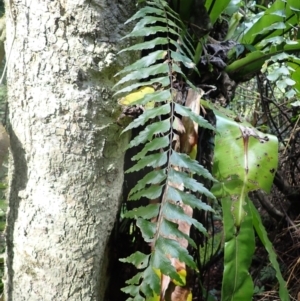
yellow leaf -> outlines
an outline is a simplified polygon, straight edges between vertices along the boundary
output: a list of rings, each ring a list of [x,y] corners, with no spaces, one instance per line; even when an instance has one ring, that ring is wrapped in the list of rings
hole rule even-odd
[[[126,106],[130,106],[131,105],[137,101],[141,99],[147,94],[149,94],[154,93],[155,89],[153,87],[149,86],[145,86],[140,88],[136,91],[129,94],[122,98],[118,101],[120,105]]]
[[[178,271],[178,274],[183,283],[183,284],[180,283],[175,280],[172,280],[173,283],[177,286],[185,286],[186,282],[186,276],[187,274],[186,269],[182,269]]]

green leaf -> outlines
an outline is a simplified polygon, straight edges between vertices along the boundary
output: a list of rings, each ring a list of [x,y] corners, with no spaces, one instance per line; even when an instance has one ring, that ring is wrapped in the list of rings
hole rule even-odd
[[[151,200],[159,198],[161,195],[163,186],[159,185],[150,185],[152,186],[142,189],[135,193],[130,195],[128,199],[134,201],[139,200],[143,197],[145,197]]]
[[[160,235],[155,244],[155,249],[162,250],[160,251],[164,254],[168,254],[170,257],[180,259],[178,260],[185,263],[189,266],[194,269],[196,268],[196,265],[191,255],[189,255],[187,250],[185,248],[181,247],[177,240],[173,240],[175,239],[164,238]],[[181,280],[180,283],[182,282]]]
[[[161,271],[162,274],[166,275],[182,284],[182,280],[180,277],[177,273],[176,269],[172,265],[170,261],[167,257],[168,254],[163,252],[164,251],[160,249],[162,248],[157,248],[155,247],[152,254],[150,262],[150,266]]]
[[[148,81],[146,81],[134,83],[119,90],[113,95],[116,95],[122,93],[128,93],[137,89],[141,87],[150,86],[156,83],[158,83],[163,87],[169,86],[170,84],[170,80],[168,76],[163,76],[165,77],[153,78]]]
[[[167,51],[163,50],[159,50],[152,52],[138,60],[134,63],[126,67],[115,75],[115,76],[132,71],[138,70],[144,68],[145,68],[155,63],[156,61],[161,60],[165,58],[167,54]]]
[[[285,29],[286,27],[285,23],[283,22],[277,22],[263,29],[260,33],[264,33],[268,31],[270,31],[276,29]]]
[[[122,292],[123,290],[123,292],[132,296],[137,296],[135,295],[139,294],[139,286],[131,285],[128,286],[121,289]]]
[[[143,125],[150,119],[156,118],[156,117],[165,115],[169,113],[170,111],[170,104],[166,104],[164,105],[145,110],[142,115],[132,121],[126,129],[127,130],[134,128],[136,128]]]
[[[175,166],[181,167],[189,170],[189,172],[198,174],[199,175],[211,180],[212,181],[216,182],[216,181],[210,173],[209,171],[199,164],[196,160],[192,160],[188,155],[181,153],[180,153],[173,151],[170,158],[170,163],[174,165]]]
[[[130,279],[125,282],[127,284],[133,285],[135,284],[139,284],[141,277],[142,279],[143,272],[140,272],[138,273]]]
[[[196,67],[195,63],[189,58],[186,56],[178,52],[172,51],[171,52],[171,56],[174,60],[174,61],[178,62],[182,62],[184,66],[190,69],[195,69]]]
[[[155,138],[151,141],[147,143],[143,149],[136,155],[132,157],[132,160],[138,160],[142,158],[150,151],[159,150],[164,148],[168,146],[170,141],[168,136],[163,136],[165,137],[161,137]]]
[[[231,212],[231,198],[223,198],[222,200],[224,233],[225,235],[224,252],[224,269],[222,287],[222,301],[238,301],[242,300],[249,301],[251,300],[254,292],[254,285],[248,270],[249,270],[254,252],[255,246],[255,239],[252,221],[252,216],[247,203],[245,209],[247,214],[238,231],[235,227]]]
[[[176,183],[180,185],[182,184],[188,189],[195,192],[199,192],[203,194],[212,199],[214,199],[215,198],[213,194],[206,188],[205,188],[203,184],[199,183],[194,179],[190,177],[185,173],[183,172],[175,171],[174,169],[170,169],[168,177],[168,180],[172,183]]]
[[[141,285],[141,291],[147,296],[151,295],[149,294],[150,292],[153,297],[153,293],[157,294],[158,296],[160,293],[160,287],[161,287],[160,283],[160,279],[153,269],[152,266],[149,266],[144,272],[144,280]]]
[[[273,72],[268,74],[267,77],[270,81],[276,81],[280,76],[285,75],[289,76],[290,74],[290,73],[287,67],[283,66],[282,67],[274,69],[274,71]]]
[[[210,123],[201,116],[197,115],[193,112],[192,113],[191,109],[184,106],[180,105],[176,103],[175,106],[175,112],[180,115],[183,116],[188,117],[199,125],[200,127],[209,129],[214,131],[215,129]]]
[[[154,235],[156,231],[156,227],[157,227],[156,223],[146,220],[143,218],[138,218],[136,222],[136,224],[140,229],[144,240],[148,243],[152,242]]]
[[[162,234],[164,238],[165,237],[170,237],[177,240],[180,239],[187,240],[189,244],[195,248],[196,248],[196,245],[194,241],[189,236],[182,232],[178,229],[178,224],[171,221],[169,221],[165,219],[164,218],[160,226],[160,234]]]
[[[145,219],[150,219],[157,216],[159,211],[159,204],[150,204],[146,206],[141,206],[133,209],[124,213],[124,217],[127,218],[136,218],[141,217]]]
[[[253,224],[256,232],[261,241],[269,255],[269,258],[273,268],[275,269],[276,273],[276,277],[278,281],[279,285],[279,292],[280,300],[283,301],[288,301],[290,300],[288,291],[286,287],[286,283],[283,278],[280,269],[277,259],[277,256],[273,248],[273,246],[268,237],[267,233],[263,224],[259,213],[251,201],[249,205],[250,207],[251,213],[253,217]]]
[[[173,29],[171,27],[161,26],[150,26],[148,27],[141,28],[137,29],[139,30],[135,29],[129,33],[129,34],[124,37],[123,38],[123,39],[133,37],[145,37],[151,35],[157,34],[159,32],[166,33],[170,33],[174,35],[174,36],[178,36],[178,32],[177,32]]]
[[[300,50],[300,46],[299,42],[295,45],[283,45],[282,49],[277,49],[277,47],[273,47],[266,53],[259,51],[255,51],[248,54],[244,57],[240,59],[233,62],[226,67],[225,70],[228,74],[233,80],[240,80],[244,78],[259,72],[265,62],[270,58],[278,55],[284,52],[289,53],[294,53]]]
[[[167,74],[169,70],[169,66],[167,62],[163,63],[159,63],[145,68],[141,68],[137,71],[133,71],[127,75],[123,77],[122,78],[116,85],[120,85],[125,83],[129,81],[136,81],[149,78],[149,77],[158,75],[159,74]]]
[[[213,25],[217,20],[217,19],[221,17],[221,13],[226,9],[229,4],[231,0],[224,0],[220,1],[210,0],[206,0],[205,2],[205,6],[208,13],[211,21]]]
[[[137,251],[131,255],[130,256],[126,258],[120,259],[120,261],[125,263],[129,263],[133,264],[136,268],[141,269],[143,269],[147,267],[148,265],[150,254],[147,255],[138,251]]]
[[[258,189],[262,189],[267,192],[270,190],[278,163],[278,142],[276,137],[258,131],[249,124],[245,122],[235,122],[231,112],[223,108],[213,109],[217,119],[217,129],[219,134],[215,138],[215,148],[213,168],[213,175],[225,185],[229,194],[236,194],[236,187],[232,183],[239,181],[245,182],[245,188],[247,192]],[[242,132],[248,132],[248,144],[242,133]]]
[[[148,140],[152,140],[153,135],[164,133],[170,130],[170,120],[169,118],[162,121],[157,122],[149,125],[134,138],[130,143],[128,148],[130,148],[146,142]]]
[[[243,44],[249,44],[256,45],[263,40],[269,39],[273,37],[283,36],[283,31],[280,27],[280,29],[272,28],[272,25],[283,21],[286,27],[284,31],[286,33],[293,28],[298,22],[297,16],[290,6],[285,3],[287,1],[278,0],[275,1],[249,29],[240,36],[240,42]],[[295,7],[298,8],[300,7],[300,2],[298,1]],[[264,32],[264,28],[270,28],[270,31]],[[284,16],[282,11],[284,11]]]
[[[141,296],[138,294],[139,295],[135,295],[133,300],[131,301],[145,301],[145,298]]]
[[[137,184],[132,188],[129,194],[129,196],[134,193],[144,188],[145,188],[146,185],[153,184],[158,184],[165,180],[166,179],[166,175],[165,170],[161,169],[159,170],[154,170],[146,174],[143,178],[144,179],[139,180]]]
[[[133,51],[142,50],[151,49],[157,46],[161,45],[165,45],[169,44],[169,40],[167,38],[161,37],[159,37],[152,40],[141,43],[135,44],[127,48],[123,49],[119,52],[119,54],[126,51]]]
[[[143,96],[135,101],[130,102],[130,104],[131,106],[136,105],[141,105],[147,107],[147,104],[149,104],[161,102],[167,102],[171,100],[171,94],[169,88],[168,90],[156,91],[152,93],[148,93]],[[130,123],[122,132],[123,133],[129,130],[131,126],[130,127]]]
[[[133,30],[134,31],[136,31],[140,29],[148,28],[150,28],[145,26],[148,25],[157,23],[162,24],[164,23],[166,28],[169,27],[175,28],[179,30],[180,31],[182,30],[178,25],[169,19],[165,17],[153,16],[154,15],[149,15],[147,16],[142,18],[135,26]]]
[[[142,159],[138,161],[135,165],[126,171],[126,173],[130,173],[136,171],[138,171],[142,169],[147,166],[155,168],[160,167],[167,163],[167,152],[162,152],[164,153],[159,153],[146,156]]]
[[[190,225],[194,225],[200,232],[205,234],[207,233],[206,230],[201,223],[200,223],[195,219],[185,214],[185,213],[182,208],[178,205],[173,204],[166,202],[163,206],[163,211],[164,217],[170,221],[179,220],[182,222],[185,222]]]
[[[175,203],[180,203],[182,202],[187,205],[193,208],[196,208],[200,210],[209,211],[214,212],[214,211],[211,207],[211,206],[203,202],[192,194],[178,190],[177,189],[170,186],[169,185],[167,192],[167,199],[172,201]]]
[[[128,23],[133,21],[137,19],[143,18],[148,15],[151,14],[153,14],[159,16],[164,16],[165,14],[164,10],[160,9],[162,8],[157,8],[149,6],[145,6],[137,11],[134,15],[125,22],[125,24],[129,24]]]

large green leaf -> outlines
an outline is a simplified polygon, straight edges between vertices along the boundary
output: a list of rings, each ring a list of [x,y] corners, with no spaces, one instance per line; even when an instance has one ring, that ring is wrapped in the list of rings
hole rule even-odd
[[[231,182],[239,181],[247,186],[244,189],[248,192],[253,190],[262,189],[269,193],[278,163],[278,142],[276,137],[258,131],[246,122],[237,122],[233,120],[231,112],[223,108],[214,109],[217,119],[217,127],[218,133],[215,138],[215,149],[213,169],[213,174],[217,179],[222,180],[227,189],[229,194],[236,194],[235,185],[231,186]]]
[[[213,108],[215,114],[217,118],[217,127],[218,133],[215,138],[215,147],[213,167],[213,174],[220,182],[213,185],[212,192],[218,197],[228,197],[231,201],[231,211],[235,226],[239,228],[247,213],[244,208],[248,193],[253,190],[262,189],[269,193],[278,163],[278,143],[276,137],[259,132],[249,124],[245,122],[236,122],[232,116],[232,112],[223,108]]]
[[[222,13],[227,7],[230,2],[230,0],[221,0],[223,1],[215,0],[206,0],[205,2],[205,6],[209,15],[210,19],[213,25],[219,18],[220,18]]]
[[[280,0],[276,0],[262,15],[247,31],[240,36],[240,43],[245,44],[249,44],[258,46],[258,43],[268,38],[279,36],[281,36],[293,28],[298,24],[298,19],[297,12],[300,8],[300,1],[291,0],[287,1]],[[279,22],[284,22],[285,26],[285,29],[278,29],[272,26]],[[279,13],[277,12],[284,12],[284,14]]]
[[[229,74],[230,78],[238,81],[243,80],[252,76],[256,73],[260,71],[262,67],[266,60],[270,59],[272,56],[277,55],[284,52],[292,54],[293,53],[297,53],[300,49],[300,42],[298,39],[295,44],[284,44],[279,47],[271,47],[268,52],[256,51],[250,53],[246,55],[247,56],[240,59],[235,60],[224,69]]]
[[[279,285],[279,292],[280,300],[283,301],[288,301],[290,300],[288,291],[286,287],[286,284],[282,276],[279,265],[277,261],[277,256],[273,248],[273,246],[268,237],[267,233],[263,224],[259,213],[253,204],[250,202],[249,206],[253,217],[253,224],[256,232],[269,255],[269,258],[273,268],[275,269],[276,273],[276,277],[278,281]]]
[[[241,224],[240,228],[238,230],[234,225],[234,221],[231,214],[232,204],[231,198],[227,197],[222,199],[223,221],[225,239],[224,248],[224,269],[222,287],[222,301],[248,301],[252,300],[254,289],[254,285],[248,270],[250,266],[255,247],[255,242],[251,211],[249,210],[248,205],[249,200],[245,203],[244,208],[247,213],[247,215]]]

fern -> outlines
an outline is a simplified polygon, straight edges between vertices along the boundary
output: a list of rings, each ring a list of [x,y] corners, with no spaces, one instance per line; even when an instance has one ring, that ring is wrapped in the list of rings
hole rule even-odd
[[[143,149],[131,159],[136,162],[126,173],[138,171],[148,166],[154,169],[137,183],[128,196],[129,200],[136,201],[144,197],[148,198],[151,204],[133,209],[125,213],[125,217],[135,219],[145,241],[151,244],[152,250],[151,254],[145,254],[138,251],[121,261],[133,264],[140,272],[127,282],[127,286],[122,290],[131,296],[128,300],[164,300],[170,282],[180,286],[185,286],[186,265],[195,270],[196,264],[192,257],[187,250],[187,245],[195,247],[195,243],[189,236],[189,229],[191,225],[206,235],[205,227],[192,217],[193,208],[209,211],[213,211],[211,207],[200,200],[196,196],[203,195],[214,198],[211,192],[193,178],[193,174],[215,181],[210,173],[192,158],[191,152],[186,154],[180,151],[189,141],[182,133],[187,132],[187,124],[197,131],[198,126],[214,130],[212,126],[194,110],[176,102],[176,83],[184,81],[186,85],[195,91],[195,95],[200,95],[200,91],[187,79],[186,70],[198,72],[192,59],[195,51],[188,39],[184,24],[180,20],[178,14],[173,11],[165,0],[154,0],[150,1],[126,22],[137,21],[134,29],[125,38],[148,36],[148,40],[129,47],[121,51],[132,51],[150,49],[155,49],[146,56],[121,71],[116,75],[122,77],[116,85],[119,94],[134,92],[137,88],[142,92],[145,87],[154,86],[153,93],[140,93],[129,105],[143,106],[144,112],[127,126],[124,131],[143,126],[143,130],[130,142],[129,147],[134,147],[143,144]],[[200,96],[193,102],[199,106]],[[158,31],[162,37],[155,37]],[[190,148],[196,148],[192,144]],[[179,265],[184,269],[178,269]]]

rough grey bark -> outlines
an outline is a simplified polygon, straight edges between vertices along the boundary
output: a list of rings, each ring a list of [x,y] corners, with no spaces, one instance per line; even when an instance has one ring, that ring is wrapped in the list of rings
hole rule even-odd
[[[15,21],[16,35],[8,65],[8,88],[11,147],[9,206],[7,221],[7,251],[5,285],[6,301],[103,300],[107,282],[106,267],[108,258],[104,256],[106,245],[114,223],[120,200],[123,178],[123,161],[124,149],[129,137],[119,135],[121,130],[116,122],[119,112],[113,102],[111,89],[115,81],[112,75],[130,60],[127,56],[115,57],[121,46],[119,38],[125,34],[124,21],[133,13],[135,1],[129,0],[19,0],[7,1],[7,49],[12,43]]]

